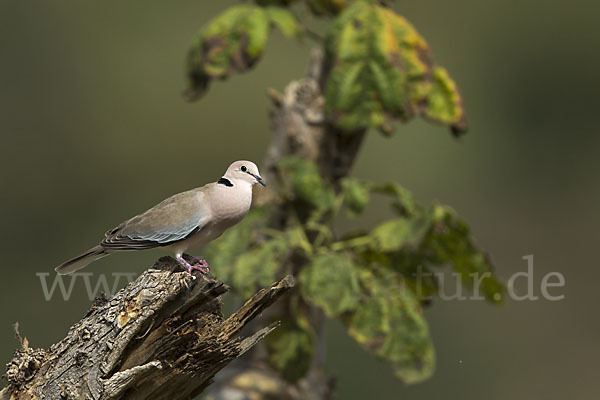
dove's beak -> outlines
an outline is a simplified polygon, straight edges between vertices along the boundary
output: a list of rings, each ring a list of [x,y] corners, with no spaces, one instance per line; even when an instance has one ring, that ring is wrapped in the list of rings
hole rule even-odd
[[[266,183],[260,176],[255,176],[256,179],[258,183],[259,183],[264,187],[266,187],[267,184]]]
[[[266,183],[260,176],[250,173],[256,180],[259,183],[264,187],[266,187],[267,184]]]

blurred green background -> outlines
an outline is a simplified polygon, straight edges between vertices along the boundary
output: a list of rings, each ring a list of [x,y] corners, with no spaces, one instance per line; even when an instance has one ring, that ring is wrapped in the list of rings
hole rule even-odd
[[[600,356],[597,282],[600,278],[597,258],[600,188],[598,117],[600,85],[600,38],[597,25],[600,3],[589,1],[423,0],[395,2],[395,9],[412,21],[429,43],[438,62],[447,68],[462,90],[471,131],[457,142],[442,128],[417,120],[402,126],[390,140],[374,132],[368,136],[353,172],[356,176],[381,181],[395,180],[407,187],[425,204],[437,199],[454,207],[471,225],[478,243],[490,252],[503,279],[526,269],[525,255],[534,254],[536,295],[543,275],[554,270],[565,274],[566,286],[550,292],[567,296],[562,301],[509,301],[499,308],[477,301],[436,301],[426,312],[437,351],[438,365],[434,378],[423,384],[405,387],[395,380],[389,367],[362,350],[335,323],[328,326],[328,370],[338,376],[339,399],[421,399],[444,398],[477,399],[599,399],[598,360]],[[213,86],[204,100],[190,105],[183,101],[185,53],[198,27],[233,1],[44,1],[0,0],[0,202],[2,273],[0,296],[0,362],[8,362],[16,345],[12,325],[17,319],[33,347],[46,347],[60,339],[91,305],[80,281],[69,303],[58,296],[46,303],[36,272],[52,272],[55,265],[95,244],[105,230],[174,193],[217,179],[233,159],[246,158],[260,162],[270,138],[266,87],[283,88],[287,82],[302,75],[311,43],[296,44],[275,33],[260,64],[250,73]],[[160,255],[160,251],[112,256],[93,265],[87,272],[143,271]],[[384,210],[372,210],[366,218],[371,224],[386,218]]]

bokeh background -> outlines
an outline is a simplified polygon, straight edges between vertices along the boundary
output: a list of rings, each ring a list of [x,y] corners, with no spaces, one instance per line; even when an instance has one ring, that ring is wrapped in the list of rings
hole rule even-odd
[[[339,399],[532,399],[600,399],[598,284],[600,273],[598,260],[600,177],[598,121],[600,84],[600,39],[597,22],[600,3],[591,1],[504,0],[396,1],[394,8],[413,22],[428,41],[438,62],[446,67],[462,89],[471,131],[457,142],[442,128],[417,120],[401,126],[389,140],[374,132],[368,136],[353,172],[355,176],[383,181],[394,180],[408,187],[424,204],[436,200],[453,206],[470,223],[478,243],[490,252],[502,278],[527,269],[523,256],[534,254],[534,283],[537,296],[543,275],[554,270],[565,275],[566,286],[550,292],[565,295],[564,301],[510,301],[498,308],[479,301],[436,301],[426,312],[437,351],[438,366],[435,376],[424,384],[406,387],[396,381],[387,365],[360,349],[336,323],[328,325],[328,370],[338,376]],[[37,272],[52,272],[55,265],[95,244],[105,230],[174,193],[217,179],[233,159],[261,160],[269,140],[267,87],[282,89],[287,82],[302,75],[311,43],[296,44],[275,33],[261,62],[250,73],[213,86],[204,100],[190,105],[183,100],[185,52],[199,26],[233,1],[86,1],[76,0],[50,1],[0,0],[0,250],[2,270],[0,281],[0,363],[8,362],[16,345],[12,325],[17,320],[32,346],[45,347],[59,340],[90,306],[82,281],[75,285],[72,301],[45,301]],[[89,272],[144,271],[161,253],[151,252],[114,256],[94,264]],[[367,218],[372,224],[387,217],[386,211],[372,210]]]

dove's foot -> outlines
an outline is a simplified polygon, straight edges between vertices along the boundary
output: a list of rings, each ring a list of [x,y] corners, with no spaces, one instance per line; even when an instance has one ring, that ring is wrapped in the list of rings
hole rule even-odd
[[[178,256],[176,258],[180,265],[182,265],[191,275],[193,270],[199,270],[201,273],[206,274],[210,272],[210,268],[207,262],[203,259],[198,259],[194,257],[188,256],[189,258],[194,260],[192,265],[182,257]]]
[[[186,253],[182,253],[182,258],[192,265],[200,265],[207,264],[206,260],[197,258],[197,257],[191,255]]]

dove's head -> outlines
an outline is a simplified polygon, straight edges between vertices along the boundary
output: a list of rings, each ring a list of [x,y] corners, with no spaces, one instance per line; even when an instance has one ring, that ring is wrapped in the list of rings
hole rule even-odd
[[[248,183],[252,186],[257,183],[259,183],[264,186],[266,186],[266,182],[262,179],[259,173],[258,168],[253,162],[249,161],[241,160],[243,161],[236,161],[230,165],[225,174],[224,173],[224,178],[226,178],[233,182],[244,182]]]

